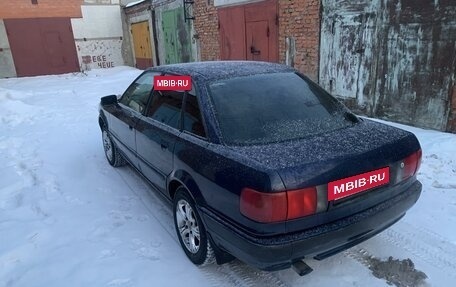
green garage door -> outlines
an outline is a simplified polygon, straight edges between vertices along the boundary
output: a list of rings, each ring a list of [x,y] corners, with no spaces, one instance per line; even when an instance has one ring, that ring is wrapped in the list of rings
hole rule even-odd
[[[164,38],[165,58],[165,64],[179,63],[184,62],[189,62],[193,61],[191,47],[191,43],[190,22],[185,22],[184,18],[183,7],[169,10],[162,12],[162,30]]]

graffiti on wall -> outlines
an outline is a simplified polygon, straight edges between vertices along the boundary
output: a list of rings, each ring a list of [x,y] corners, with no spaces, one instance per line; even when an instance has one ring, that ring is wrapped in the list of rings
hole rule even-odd
[[[122,40],[114,39],[103,39],[101,40],[95,40],[77,41],[76,43],[79,60],[81,66],[81,70],[85,71],[93,69],[103,69],[112,68],[118,66],[123,65],[123,60],[121,50]]]
[[[111,68],[115,66],[113,61],[109,61],[106,55],[85,55],[87,56],[82,56],[82,60],[83,64],[87,65],[92,63],[97,65],[98,68]]]

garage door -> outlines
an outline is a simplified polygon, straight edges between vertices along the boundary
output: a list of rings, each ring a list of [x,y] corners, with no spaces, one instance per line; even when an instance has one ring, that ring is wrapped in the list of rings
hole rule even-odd
[[[33,18],[31,19],[5,19],[4,21],[15,65],[18,76],[31,76],[53,74],[59,74],[80,71],[71,24],[70,18]]]
[[[218,9],[218,16],[220,28],[220,36],[219,41],[222,60],[252,60],[259,61],[278,62],[278,36],[277,13],[277,0],[269,0],[262,2]]]
[[[135,23],[131,25],[131,32],[133,37],[133,41],[134,51],[135,55],[136,67],[140,69],[145,69],[153,66],[152,53],[151,43],[150,38],[150,31],[148,21],[143,22]]]

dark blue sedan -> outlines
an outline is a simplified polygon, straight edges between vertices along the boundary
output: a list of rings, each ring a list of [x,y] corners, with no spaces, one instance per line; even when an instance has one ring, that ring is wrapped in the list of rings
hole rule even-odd
[[[271,63],[230,61],[191,63],[156,67],[146,70],[132,83],[121,97],[109,96],[101,98],[99,122],[106,156],[111,166],[120,166],[127,162],[146,178],[153,187],[165,195],[173,204],[175,229],[183,249],[190,260],[197,265],[215,261],[220,264],[236,258],[264,270],[276,270],[293,267],[303,275],[311,270],[302,259],[311,257],[320,260],[360,243],[396,223],[418,199],[421,192],[421,184],[415,177],[421,161],[420,144],[414,135],[406,131],[358,117],[320,87],[290,67]],[[153,81],[155,76],[191,76],[191,91],[168,90],[154,90]]]

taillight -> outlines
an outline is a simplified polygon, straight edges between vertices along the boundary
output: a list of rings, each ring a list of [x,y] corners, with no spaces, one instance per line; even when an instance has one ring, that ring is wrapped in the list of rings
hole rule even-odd
[[[315,187],[311,187],[313,188],[308,188],[304,189],[289,191],[287,193],[288,208],[287,219],[293,219],[313,214],[316,212],[317,204],[317,192]]]
[[[422,150],[420,149],[416,152],[417,154],[417,165],[415,173],[416,174],[419,170],[421,166],[422,158]]]
[[[402,172],[402,178],[403,180],[408,178],[416,174],[420,167],[421,164],[422,152],[420,148],[417,152],[415,152],[403,160],[401,164]]]
[[[283,221],[297,218],[313,214],[317,211],[317,192],[315,187],[297,190],[274,193],[269,193],[259,192],[249,188],[245,188],[241,191],[240,204],[240,210],[243,215],[258,222],[266,223]]]
[[[260,222],[276,222],[286,220],[287,214],[287,201],[286,192],[272,193],[267,193],[259,192],[249,188],[244,188],[241,193],[240,204],[240,210],[242,214],[251,219]]]

